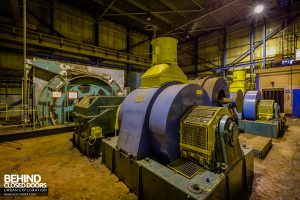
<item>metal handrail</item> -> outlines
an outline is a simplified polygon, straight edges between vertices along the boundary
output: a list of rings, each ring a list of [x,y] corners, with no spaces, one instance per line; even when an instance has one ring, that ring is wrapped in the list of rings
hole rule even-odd
[[[51,35],[49,35],[30,30],[27,30],[27,36],[28,40],[33,39],[38,39],[41,43],[43,38],[46,42],[47,41],[53,40],[51,42],[52,44],[54,39],[55,40],[57,40],[58,44],[60,44],[66,46],[77,47],[78,49],[87,50],[93,52],[97,52],[102,53],[106,55],[114,56],[117,58],[121,58],[125,59],[129,61],[133,61],[137,63],[137,65],[143,63],[143,65],[149,65],[150,67],[151,61],[147,56],[139,56],[131,54],[130,54],[116,50],[110,48],[98,46],[95,46],[77,41],[72,40],[59,37]],[[4,28],[8,29],[7,33],[9,33],[15,36],[18,35],[18,36],[22,36],[21,31],[24,29],[20,27],[11,26],[6,24],[0,24],[0,29],[4,30]]]

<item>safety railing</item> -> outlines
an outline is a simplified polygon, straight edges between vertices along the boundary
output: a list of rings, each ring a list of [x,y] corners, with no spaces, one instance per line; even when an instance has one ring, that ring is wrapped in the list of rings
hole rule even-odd
[[[75,41],[70,39],[62,38],[30,30],[27,30],[27,41],[28,45],[38,46],[59,49],[62,51],[98,57],[109,60],[113,61],[122,62],[144,67],[149,67],[152,61],[146,56],[139,56],[108,48],[108,47],[95,46],[84,43],[79,41]],[[22,42],[23,29],[19,27],[16,27],[4,24],[0,24],[0,34],[2,39],[9,40],[12,42]]]
[[[18,115],[21,119],[24,116],[28,116],[32,115],[31,120],[26,122],[25,122],[21,120],[21,123],[16,123],[12,125],[5,125],[1,127],[21,126],[30,126],[35,130],[38,123],[37,120],[37,110],[35,109],[27,109],[29,110],[22,109],[10,110],[8,105],[5,103],[0,103],[0,105],[5,106],[5,110],[0,110],[0,117],[1,115],[1,114],[5,114],[5,120],[8,121],[9,121],[9,115],[13,113],[18,113],[17,117]]]

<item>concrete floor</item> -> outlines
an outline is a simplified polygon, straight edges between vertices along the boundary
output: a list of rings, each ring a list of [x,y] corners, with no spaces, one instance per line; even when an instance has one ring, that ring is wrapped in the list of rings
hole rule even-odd
[[[20,173],[30,174],[35,173],[42,175],[42,181],[47,183],[49,190],[49,197],[43,197],[37,199],[109,199],[120,199],[127,200],[136,199],[135,195],[129,191],[125,184],[119,181],[105,166],[101,165],[99,160],[91,162],[85,157],[81,155],[77,149],[72,147],[70,140],[72,133],[63,133],[65,134],[54,135],[37,138],[22,140],[15,142],[0,143],[0,177],[5,174]],[[273,148],[264,160],[255,159],[255,176],[253,188],[253,192],[250,199],[289,199],[300,199],[300,119],[289,119],[288,123],[290,126],[284,137],[277,140],[273,140]],[[0,185],[2,187],[4,178],[0,178]],[[36,199],[38,197],[33,197],[28,199]],[[10,196],[8,199],[14,199]]]
[[[272,199],[285,200],[289,200],[300,199],[300,119],[294,118],[288,118],[287,124],[289,127],[285,134],[282,138],[276,139],[272,139],[273,146],[266,158],[262,160],[256,159],[254,166],[255,176],[253,188],[253,192],[250,199],[252,200],[259,199],[274,200]]]

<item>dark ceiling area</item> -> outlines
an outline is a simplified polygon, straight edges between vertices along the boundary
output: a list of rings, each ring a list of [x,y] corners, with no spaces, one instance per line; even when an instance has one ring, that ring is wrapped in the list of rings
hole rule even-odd
[[[157,36],[171,36],[175,37],[181,41],[185,41],[188,39],[193,39],[205,34],[226,29],[233,25],[248,26],[252,23],[261,22],[263,18],[269,19],[284,18],[288,18],[292,15],[300,13],[299,5],[299,1],[293,0],[258,0],[256,1],[242,0],[153,0],[65,0],[59,0],[70,6],[89,13],[94,16],[96,21],[99,22],[104,19],[114,22],[129,28],[151,36],[155,32]],[[23,2],[22,0],[2,1],[0,9],[0,18],[12,19],[16,17],[15,12],[18,7],[21,9]],[[41,4],[46,8],[51,8],[54,0],[38,0],[40,1],[27,0],[27,3]],[[259,4],[265,5],[265,12],[259,15],[254,13],[254,7]]]
[[[267,11],[259,18],[274,18],[284,16],[288,13],[299,12],[295,6],[293,1],[287,0],[267,0],[263,1],[235,0],[188,0],[184,1],[180,0],[89,0],[85,1],[79,0],[61,0],[67,4],[94,14],[98,21],[102,19],[106,19],[147,34],[155,31],[157,36],[169,35],[181,39],[194,38],[200,35],[213,31],[224,29],[232,25],[239,24],[248,25],[254,21],[257,21],[257,15],[254,15],[253,10],[257,4],[262,3],[265,5]]]

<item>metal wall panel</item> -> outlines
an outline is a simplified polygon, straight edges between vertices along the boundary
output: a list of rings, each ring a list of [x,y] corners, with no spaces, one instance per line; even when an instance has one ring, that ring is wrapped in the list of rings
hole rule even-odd
[[[144,56],[148,56],[149,54],[149,50],[150,42],[148,41],[145,42],[135,47],[130,50],[130,53],[133,53],[135,55]],[[142,41],[149,39],[150,38],[146,35],[139,33],[135,31],[130,31],[130,46],[137,44]]]
[[[119,50],[123,50],[126,49],[126,28],[123,26],[104,20],[102,20],[99,25],[99,37],[100,45],[102,45],[106,47]]]
[[[300,34],[300,19],[298,18],[291,24],[286,28],[278,33],[266,42],[267,49],[266,50],[266,59],[274,59],[275,54],[282,54],[282,52],[285,57],[289,57],[293,58],[295,49],[300,48],[300,37],[294,37]],[[227,65],[229,65],[232,61],[238,57],[243,53],[250,49],[250,27],[245,27],[241,28],[237,26],[233,26],[228,28],[227,33],[227,42],[226,47],[227,51],[226,53]],[[199,57],[204,58],[218,66],[222,66],[223,48],[222,44],[223,42],[223,29],[214,33],[208,34],[199,38]],[[268,35],[278,27],[282,22],[278,20],[273,20],[271,21],[267,21],[267,27],[266,31]],[[257,26],[255,28],[255,43],[261,42],[262,38],[262,26],[260,22],[257,22]],[[186,59],[191,59],[186,56],[179,56],[179,61],[183,63],[185,68],[186,68],[185,72],[194,71],[191,62],[187,63]],[[255,49],[254,54],[254,60],[259,61],[262,59],[263,52],[262,45]],[[205,66],[213,67],[213,66],[202,61],[199,61],[199,70],[205,69]],[[250,63],[250,56],[248,56],[238,63]],[[182,45],[179,47],[186,51],[190,51],[191,53],[189,45]],[[189,43],[193,46],[194,41]],[[180,49],[178,52],[180,53]]]

